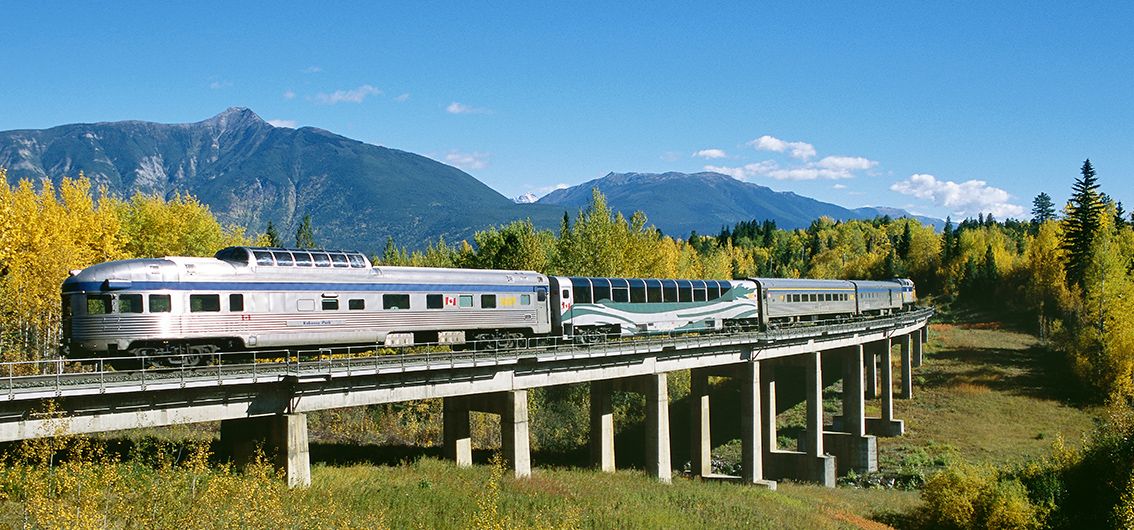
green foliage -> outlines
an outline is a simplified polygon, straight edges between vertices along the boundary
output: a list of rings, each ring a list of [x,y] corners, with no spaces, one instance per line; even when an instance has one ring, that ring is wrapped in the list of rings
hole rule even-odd
[[[1018,479],[1000,476],[996,470],[962,463],[958,463],[931,477],[922,491],[922,497],[925,502],[924,514],[933,528],[956,529],[984,529],[1037,528],[1039,524],[1036,507],[1031,504],[1026,489]]]
[[[278,247],[282,245],[282,242],[279,234],[272,221],[269,221],[265,232],[265,236],[267,240],[267,246],[274,247]]]
[[[297,229],[296,236],[296,248],[317,248],[314,236],[314,229],[312,223],[311,217],[309,214],[304,216],[301,223]]]

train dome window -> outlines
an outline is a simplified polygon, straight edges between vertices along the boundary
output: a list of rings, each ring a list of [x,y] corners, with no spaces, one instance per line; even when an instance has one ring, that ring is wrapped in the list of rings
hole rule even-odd
[[[294,259],[291,253],[287,251],[272,251],[272,254],[275,259],[277,266],[294,266]]]
[[[644,303],[647,301],[646,286],[646,281],[639,279],[629,280],[630,292],[630,303]]]
[[[586,278],[576,277],[571,277],[572,293],[574,299],[574,303],[591,303],[592,301],[590,281]]]
[[[662,285],[660,280],[654,279],[645,280],[646,288],[646,301],[650,303],[658,303],[663,301],[662,296]]]
[[[591,280],[594,303],[598,303],[611,300],[611,285],[609,279],[599,278],[592,278]]]
[[[243,247],[227,247],[217,252],[214,257],[219,260],[241,265],[248,265],[250,260],[249,252],[247,248]]]
[[[257,266],[271,266],[275,265],[275,261],[272,256],[271,252],[263,250],[257,250],[253,252],[256,262]]]
[[[304,251],[292,251],[295,261],[295,266],[305,267],[309,267],[313,266],[313,262],[312,257],[310,252]]]
[[[348,255],[349,262],[352,268],[366,268],[366,261],[364,257],[360,254],[353,253]]]
[[[331,258],[327,253],[323,252],[311,252],[313,259],[315,267],[331,267],[332,265]]]
[[[344,253],[333,252],[329,253],[334,267],[338,267],[345,268],[350,266],[347,256]]]
[[[693,298],[692,289],[693,291],[692,283],[688,280],[677,280],[678,288],[679,302],[692,302]]]

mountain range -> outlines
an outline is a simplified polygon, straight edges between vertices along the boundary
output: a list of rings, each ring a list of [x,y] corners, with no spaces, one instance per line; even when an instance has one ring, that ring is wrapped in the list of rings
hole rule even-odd
[[[643,211],[651,223],[667,234],[686,235],[693,231],[705,234],[715,234],[724,226],[732,227],[737,221],[771,219],[781,228],[805,228],[815,219],[825,216],[838,220],[869,219],[882,216],[915,218],[924,224],[943,225],[941,220],[916,216],[897,208],[872,207],[849,209],[789,192],[778,192],[766,187],[736,179],[719,173],[705,172],[691,174],[669,172],[660,174],[644,173],[615,173],[569,188],[556,190],[541,198],[537,204],[553,204],[575,209],[585,206],[591,199],[591,190],[596,188],[603,193],[612,209],[624,212]]]
[[[0,131],[0,167],[7,167],[10,184],[22,179],[57,181],[81,173],[116,196],[128,197],[138,191],[170,198],[175,193],[190,193],[209,206],[223,223],[236,224],[261,233],[270,220],[287,241],[305,215],[312,217],[318,244],[378,252],[390,236],[401,246],[420,248],[442,236],[451,242],[470,238],[476,230],[528,217],[539,228],[557,229],[565,210],[573,214],[590,200],[592,187],[603,191],[612,207],[623,212],[644,211],[654,225],[669,235],[686,236],[691,230],[712,234],[739,221],[771,218],[782,228],[802,228],[821,215],[844,219],[908,215],[905,211],[884,208],[851,210],[787,192],[780,192],[715,173],[612,174],[571,188],[557,190],[532,203],[516,203],[461,170],[414,153],[368,144],[313,127],[292,128],[272,126],[247,108],[231,108],[213,117],[196,123],[175,124],[129,121],[63,125],[47,129]],[[533,201],[535,196],[525,195],[519,201]]]

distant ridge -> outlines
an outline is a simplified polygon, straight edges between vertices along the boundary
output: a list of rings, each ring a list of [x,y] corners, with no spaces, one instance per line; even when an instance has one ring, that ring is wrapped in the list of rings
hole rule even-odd
[[[200,122],[179,124],[128,121],[64,125],[42,130],[19,130],[0,132],[0,167],[8,168],[8,180],[73,177],[82,172],[97,185],[106,185],[110,192],[126,198],[137,191],[168,197],[177,192],[189,192],[208,205],[222,222],[239,224],[259,233],[271,220],[286,240],[290,238],[304,215],[312,215],[317,243],[328,246],[353,248],[377,253],[391,236],[401,245],[419,247],[442,236],[452,242],[471,237],[476,230],[522,218],[531,218],[539,227],[556,227],[562,215],[561,207],[518,205],[461,170],[410,152],[367,144],[312,127],[290,128],[272,126],[248,108],[233,107]]]
[[[610,173],[603,177],[569,188],[554,191],[541,198],[538,204],[555,204],[576,209],[587,204],[593,187],[604,194],[611,208],[627,213],[639,210],[645,212],[650,222],[667,234],[683,237],[693,231],[703,234],[714,234],[741,221],[772,219],[781,228],[803,228],[822,215],[838,220],[867,219],[882,215],[897,217],[914,217],[903,210],[891,208],[862,208],[854,210],[788,192],[776,192],[766,187],[746,182],[715,172],[686,173],[668,172],[663,174],[645,173]]]

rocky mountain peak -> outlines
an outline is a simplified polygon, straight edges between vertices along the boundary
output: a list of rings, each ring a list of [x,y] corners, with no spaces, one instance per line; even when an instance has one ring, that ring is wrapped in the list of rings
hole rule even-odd
[[[268,124],[262,118],[249,108],[241,107],[230,107],[224,111],[210,118],[197,123],[208,127],[220,129],[226,129],[239,128],[251,126],[263,126]]]

